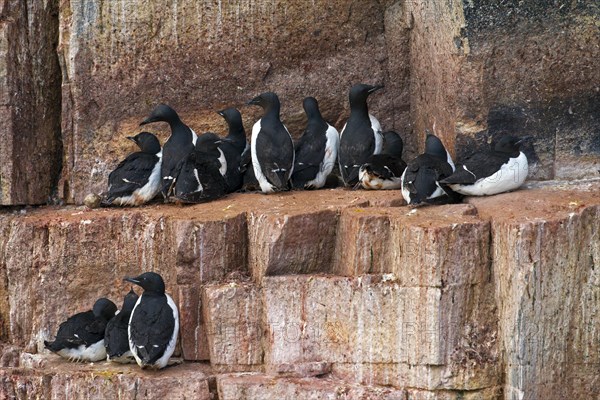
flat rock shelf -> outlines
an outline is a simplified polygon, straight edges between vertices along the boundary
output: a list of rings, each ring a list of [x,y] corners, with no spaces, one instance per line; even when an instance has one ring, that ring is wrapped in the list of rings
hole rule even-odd
[[[195,398],[200,399],[489,399],[592,398],[600,393],[597,371],[600,357],[600,181],[594,180],[575,185],[546,184],[488,198],[469,198],[462,204],[416,208],[405,207],[398,191],[373,192],[336,189],[271,195],[235,194],[211,203],[191,206],[155,204],[133,209],[108,208],[92,210],[76,206],[11,209],[0,210],[0,399],[113,399]],[[89,307],[97,297],[106,296],[119,303],[129,288],[121,279],[149,269],[160,273],[180,310],[181,326],[177,357],[184,362],[159,372],[101,362],[93,364],[70,364],[42,348],[64,317]]]

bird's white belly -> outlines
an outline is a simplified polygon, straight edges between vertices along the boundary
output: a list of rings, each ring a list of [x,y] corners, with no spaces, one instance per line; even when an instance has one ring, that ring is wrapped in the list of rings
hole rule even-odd
[[[509,159],[509,161],[501,167],[499,171],[488,177],[477,180],[473,185],[467,185],[453,184],[449,186],[457,192],[469,196],[479,196],[492,195],[517,189],[523,184],[528,174],[528,162],[526,156],[521,152],[518,157]]]
[[[56,353],[64,358],[74,361],[85,361],[94,362],[106,359],[107,356],[106,351],[104,344],[104,340],[100,340],[100,341],[88,347],[81,345],[77,348],[66,348],[61,350]]]

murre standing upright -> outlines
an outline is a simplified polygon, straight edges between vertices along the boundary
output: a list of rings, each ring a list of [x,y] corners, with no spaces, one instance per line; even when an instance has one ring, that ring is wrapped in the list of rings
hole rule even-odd
[[[225,119],[228,126],[228,133],[223,142],[218,146],[224,154],[227,164],[227,169],[225,177],[228,187],[228,192],[233,192],[238,190],[242,187],[243,181],[243,176],[240,170],[241,157],[243,152],[249,147],[244,128],[240,112],[235,108],[229,108],[217,112]]]
[[[341,176],[346,186],[353,186],[358,182],[359,168],[374,154],[378,154],[382,151],[383,139],[380,124],[376,118],[369,113],[367,105],[367,99],[370,94],[382,88],[382,85],[373,86],[364,84],[357,84],[350,89],[349,99],[350,103],[350,115],[348,120],[341,132],[338,158]]]
[[[228,188],[225,179],[225,172],[222,168],[222,151],[217,147],[227,140],[213,133],[204,133],[198,138],[195,148],[180,164],[176,169],[176,179],[173,191],[173,194],[179,201],[191,203],[197,203],[204,202],[216,199],[225,195]]]
[[[295,188],[316,189],[323,187],[336,162],[339,143],[339,133],[333,126],[323,119],[319,109],[317,100],[313,97],[306,97],[303,102],[303,107],[307,116],[307,125],[305,130],[295,147],[295,158],[294,171],[291,179],[292,183]]]
[[[293,172],[294,164],[294,148],[291,136],[287,128],[280,120],[280,102],[278,96],[272,92],[265,92],[253,99],[247,104],[261,106],[265,111],[263,117],[254,124],[251,139],[251,157],[255,176],[263,192],[269,193],[288,189],[288,182]]]
[[[528,161],[526,156],[520,149],[520,144],[529,137],[520,138],[508,135],[501,138],[496,142],[492,151],[480,152],[474,154],[459,164],[453,174],[444,179],[440,183],[449,185],[451,189],[461,194],[469,196],[478,196],[491,195],[513,190],[522,185],[528,174]]]
[[[153,199],[160,190],[160,176],[162,156],[160,142],[154,134],[147,132],[142,132],[132,137],[126,137],[138,145],[141,151],[132,153],[123,160],[118,165],[109,175],[108,179],[109,183],[107,192],[104,195],[105,199],[104,204],[113,204],[123,206],[137,206],[145,203]]]
[[[406,202],[410,205],[417,205],[422,203],[435,204],[440,204],[458,201],[461,197],[455,193],[446,185],[438,183],[443,179],[451,175],[454,169],[454,165],[450,156],[439,138],[432,134],[428,134],[426,140],[425,153],[418,156],[409,162],[402,176],[402,194]]]
[[[168,197],[174,183],[174,171],[180,161],[186,157],[194,148],[197,139],[197,135],[193,130],[183,123],[178,115],[172,107],[160,103],[140,125],[161,121],[168,123],[172,133],[163,146],[162,154],[161,177],[161,191],[164,197]]]
[[[381,190],[394,189],[399,189],[401,186],[401,177],[406,167],[406,163],[402,160],[403,144],[402,138],[395,131],[388,131],[383,134],[384,138],[383,151],[379,154],[372,155],[360,168],[359,173],[360,185],[365,189]]]
[[[179,328],[179,315],[177,307],[171,297],[165,293],[165,285],[163,279],[159,274],[152,272],[147,272],[135,277],[123,279],[142,287],[144,291],[137,301],[131,314],[128,331],[129,346],[138,365],[143,368],[148,367],[158,369],[164,368],[168,362],[175,349]]]
[[[100,298],[95,303],[92,310],[75,314],[60,325],[54,342],[44,341],[45,347],[51,351],[71,361],[82,361],[95,362],[106,358],[106,352],[104,344],[105,329],[107,324],[117,311],[117,306],[111,301],[105,298]]]
[[[138,299],[138,295],[131,289],[124,298],[123,304],[120,312],[111,319],[106,326],[104,343],[107,355],[107,360],[112,362],[125,363],[136,362],[130,350],[128,338],[128,326],[131,313]]]

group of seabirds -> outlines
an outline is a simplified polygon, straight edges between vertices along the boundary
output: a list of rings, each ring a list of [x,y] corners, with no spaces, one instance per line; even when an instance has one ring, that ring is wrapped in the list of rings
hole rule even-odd
[[[463,195],[472,196],[491,195],[516,189],[524,182],[528,172],[528,160],[519,147],[525,139],[507,135],[497,140],[490,151],[475,153],[456,166],[440,139],[431,133],[427,134],[424,153],[407,163],[402,159],[403,141],[395,131],[383,132],[377,119],[369,113],[367,102],[368,96],[384,86],[358,84],[349,89],[350,116],[340,133],[322,117],[316,98],[306,97],[302,103],[307,116],[307,126],[296,144],[280,118],[280,100],[274,92],[266,92],[256,97],[247,104],[263,107],[264,115],[253,125],[250,144],[247,140],[240,112],[233,107],[218,112],[228,124],[229,132],[223,137],[211,132],[198,135],[182,121],[174,109],[164,104],[158,105],[140,125],[163,121],[169,124],[172,133],[162,147],[154,134],[144,131],[130,138],[140,147],[140,151],[129,155],[110,173],[108,189],[101,197],[104,205],[137,206],[152,200],[160,192],[165,200],[173,198],[181,202],[197,203],[216,199],[234,191],[259,189],[265,193],[297,189],[317,189],[324,188],[337,162],[344,186],[368,189],[399,189],[408,205],[455,203],[460,201]]]
[[[125,297],[120,312],[112,301],[106,298],[100,298],[94,304],[92,310],[78,313],[70,317],[60,325],[54,341],[43,341],[46,348],[66,359],[79,362],[94,362],[105,360],[121,363],[136,363],[143,368],[161,369],[166,366],[175,349],[179,328],[178,310],[172,298],[166,293],[163,279],[158,273],[146,272],[136,277],[126,278],[124,280],[140,286],[145,290],[139,298],[132,288]]]
[[[265,92],[248,103],[263,107],[265,115],[253,125],[250,146],[247,141],[240,112],[233,107],[219,112],[229,126],[228,136],[221,137],[211,132],[199,136],[183,122],[172,108],[162,103],[140,125],[163,121],[170,125],[171,135],[162,147],[153,133],[142,132],[131,138],[142,150],[129,155],[109,176],[109,186],[103,200],[107,204],[136,206],[148,202],[161,192],[165,199],[172,197],[183,202],[203,202],[221,197],[228,193],[256,185],[265,193],[296,189],[316,189],[324,187],[337,161],[342,180],[346,186],[370,189],[399,189],[409,205],[450,203],[460,201],[462,196],[491,195],[516,189],[524,182],[528,172],[528,162],[519,145],[526,139],[506,135],[497,140],[491,151],[476,153],[456,166],[439,138],[432,134],[426,135],[425,152],[406,164],[402,159],[403,141],[395,131],[383,132],[377,119],[368,112],[367,97],[383,87],[359,84],[350,89],[350,117],[340,133],[321,116],[316,98],[308,97],[302,102],[309,121],[305,130],[295,145],[289,132],[280,119],[280,101],[274,92]],[[179,327],[178,309],[170,296],[165,293],[165,285],[161,276],[153,272],[146,272],[134,278],[123,279],[144,288],[140,297],[132,290],[126,295],[120,313],[114,303],[105,298],[98,299],[91,310],[73,315],[60,325],[54,342],[44,342],[48,349],[69,360],[94,362],[105,359],[117,362],[135,362],[142,367],[164,368],[175,348]]]

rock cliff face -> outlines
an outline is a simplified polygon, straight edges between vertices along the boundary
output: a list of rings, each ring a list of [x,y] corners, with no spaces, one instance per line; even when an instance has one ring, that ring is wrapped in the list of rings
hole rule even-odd
[[[301,134],[305,119],[301,106],[303,97],[311,94],[319,100],[324,116],[341,129],[348,114],[348,88],[358,82],[384,83],[387,88],[370,99],[371,109],[385,128],[398,130],[406,142],[406,157],[411,158],[422,150],[425,128],[434,129],[457,157],[463,157],[502,133],[531,134],[536,139],[526,151],[532,162],[531,177],[536,179],[591,178],[597,176],[600,154],[599,71],[594,62],[600,57],[599,6],[593,2],[554,1],[542,6],[538,1],[505,2],[487,1],[480,2],[370,1],[347,0],[300,2],[246,0],[235,2],[179,0],[165,4],[139,0],[60,0],[28,1],[0,0],[0,92],[5,123],[0,130],[0,204],[43,204],[50,199],[80,204],[87,193],[103,191],[109,171],[134,147],[123,138],[138,131],[138,123],[160,101],[173,105],[196,131],[225,132],[224,121],[213,112],[227,106],[241,107],[248,133],[260,110],[243,105],[256,94],[270,89],[281,96],[283,119],[295,137]],[[152,126],[164,141],[168,134],[164,126]]]
[[[586,186],[532,189],[471,201],[467,204],[411,209],[398,205],[396,192],[381,193],[338,190],[291,193],[273,196],[238,194],[212,203],[187,207],[160,205],[128,210],[89,210],[74,207],[30,209],[24,214],[3,213],[0,234],[0,333],[3,342],[0,393],[7,398],[30,398],[39,393],[67,393],[70,399],[92,392],[100,397],[151,398],[163,392],[165,385],[174,387],[173,397],[236,399],[336,398],[343,399],[488,399],[587,398],[599,392],[596,367],[598,363],[598,275],[600,255],[600,189],[595,181]],[[129,289],[121,279],[144,270],[160,271],[182,313],[178,354],[186,361],[159,374],[142,373],[135,367],[116,367],[103,363],[76,368],[43,350],[42,341],[52,336],[59,322],[72,313],[87,308],[99,295],[118,300]],[[178,383],[190,376],[187,390]]]
[[[472,1],[354,0],[274,1],[14,0],[0,0],[0,206],[29,206],[0,208],[0,399],[60,398],[331,399],[518,399],[591,398],[598,397],[600,265],[600,68],[600,6],[594,1]],[[108,173],[134,147],[123,138],[139,131],[138,124],[158,102],[171,103],[194,130],[225,133],[225,123],[214,111],[231,106],[240,107],[248,134],[261,111],[244,103],[262,91],[275,90],[282,100],[282,119],[297,138],[306,121],[300,104],[307,94],[318,98],[324,117],[341,129],[348,115],[348,88],[356,82],[383,83],[386,88],[368,100],[384,129],[397,129],[404,139],[406,159],[422,150],[425,128],[433,129],[459,159],[503,134],[533,135],[533,144],[526,148],[533,180],[588,179],[582,185],[538,184],[535,188],[449,206],[407,209],[398,192],[328,190],[275,195],[235,194],[213,203],[186,207],[156,204],[134,209],[88,209],[77,206],[89,192],[104,191]],[[181,326],[177,355],[184,363],[155,374],[131,366],[68,364],[42,348],[66,316],[88,308],[99,295],[119,302],[128,289],[121,278],[150,270],[161,272],[180,310]],[[164,142],[169,134],[164,123],[151,126]],[[31,208],[46,203],[69,205]]]

